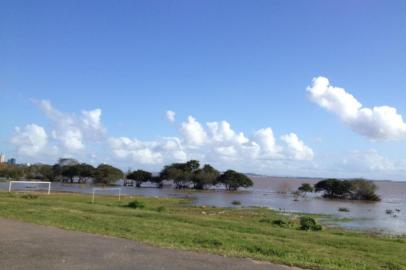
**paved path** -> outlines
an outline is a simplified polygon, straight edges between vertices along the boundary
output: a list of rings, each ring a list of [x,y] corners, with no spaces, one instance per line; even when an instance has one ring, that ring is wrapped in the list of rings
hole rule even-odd
[[[261,263],[246,259],[231,258],[202,253],[190,252],[154,247],[134,241],[85,233],[68,231],[52,227],[37,225],[4,219],[0,218],[0,270],[33,269],[38,270],[42,269],[63,270],[78,269],[82,270],[86,269],[109,270],[115,269],[158,270],[226,270],[230,269],[243,270],[291,270],[292,268],[265,263]]]

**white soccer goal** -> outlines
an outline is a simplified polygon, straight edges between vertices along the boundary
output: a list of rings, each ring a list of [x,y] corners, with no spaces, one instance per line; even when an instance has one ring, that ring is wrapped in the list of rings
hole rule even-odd
[[[95,193],[98,191],[107,192],[111,193],[111,191],[116,192],[116,195],[118,191],[118,198],[120,202],[121,198],[121,188],[93,188],[92,197],[92,203],[94,203],[95,197]]]
[[[49,196],[51,189],[51,182],[35,181],[10,181],[9,184],[9,192],[11,192],[14,183],[15,184],[20,185],[20,184],[24,185],[24,190],[36,188],[34,189],[36,190],[40,189],[39,186],[40,184],[44,184],[48,185],[48,189],[47,187],[48,192],[47,192]],[[19,189],[21,189],[20,187]]]

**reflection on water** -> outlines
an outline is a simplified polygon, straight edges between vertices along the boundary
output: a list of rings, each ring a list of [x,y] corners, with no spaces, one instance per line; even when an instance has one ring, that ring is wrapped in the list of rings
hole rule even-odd
[[[255,185],[252,189],[236,192],[229,192],[221,190],[212,190],[199,192],[183,190],[178,190],[171,188],[144,188],[122,187],[122,194],[127,195],[135,195],[165,197],[173,197],[192,198],[195,205],[210,205],[228,207],[232,207],[232,201],[237,200],[241,202],[243,206],[259,206],[288,211],[310,213],[331,214],[339,218],[349,218],[353,220],[343,222],[338,222],[334,224],[342,227],[356,229],[378,231],[395,234],[406,234],[406,182],[377,182],[378,190],[378,194],[383,198],[381,202],[372,203],[349,201],[338,201],[322,199],[309,194],[306,198],[300,198],[296,202],[294,198],[288,191],[294,191],[303,183],[307,182],[313,184],[318,181],[314,179],[297,179],[274,177],[253,177]],[[77,192],[88,193],[92,193],[92,186],[71,184],[53,183],[52,190]],[[4,189],[8,189],[8,183],[0,183],[0,188]],[[348,208],[351,212],[339,212],[337,208]],[[386,209],[390,209],[394,211],[393,215],[386,214]],[[397,208],[401,212],[396,212]]]

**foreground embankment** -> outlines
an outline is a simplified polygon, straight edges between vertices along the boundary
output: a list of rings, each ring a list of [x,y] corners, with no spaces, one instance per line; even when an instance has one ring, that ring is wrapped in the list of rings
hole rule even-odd
[[[0,217],[46,225],[50,225],[65,229],[119,237],[143,242],[158,246],[194,251],[203,251],[216,254],[238,257],[247,257],[260,260],[312,269],[406,269],[404,257],[406,253],[406,239],[402,237],[388,237],[334,229],[325,228],[321,231],[304,231],[299,229],[298,216],[294,215],[288,216],[265,208],[242,208],[238,209],[190,206],[186,200],[139,197],[123,197],[120,202],[116,197],[99,196],[93,205],[90,201],[90,196],[82,194],[30,194],[0,192]]]

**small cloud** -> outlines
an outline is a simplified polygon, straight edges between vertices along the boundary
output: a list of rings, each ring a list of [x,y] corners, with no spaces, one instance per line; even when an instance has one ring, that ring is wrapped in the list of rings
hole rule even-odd
[[[176,113],[174,111],[168,110],[166,113],[167,120],[172,123],[175,122],[176,118]]]

